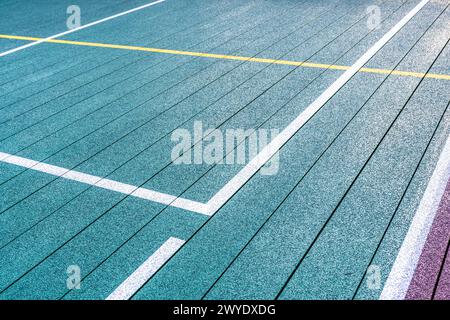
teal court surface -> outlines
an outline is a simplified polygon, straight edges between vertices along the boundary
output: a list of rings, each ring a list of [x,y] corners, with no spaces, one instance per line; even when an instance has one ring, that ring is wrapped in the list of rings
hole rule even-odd
[[[450,17],[449,0],[179,0],[27,1],[5,0],[0,5],[0,299],[409,299],[450,299],[450,183]],[[256,132],[276,132],[254,154],[246,149]],[[217,141],[231,129],[253,134],[236,136],[232,144]],[[178,133],[192,133],[182,151],[174,155]],[[241,149],[247,156],[244,162],[223,160]],[[214,143],[214,162],[202,159]]]

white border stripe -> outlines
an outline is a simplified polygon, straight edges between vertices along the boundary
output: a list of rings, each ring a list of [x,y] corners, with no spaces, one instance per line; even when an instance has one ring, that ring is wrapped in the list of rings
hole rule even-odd
[[[64,36],[71,33],[102,23],[116,18],[122,16],[135,12],[154,5],[167,1],[165,0],[159,0],[154,2],[153,2],[122,12],[90,23],[58,34],[33,42],[27,44],[7,51],[0,53],[0,57],[2,57],[16,52],[25,49],[29,47],[34,46],[47,41]]]
[[[358,59],[354,65],[343,74],[292,122],[288,126],[232,179],[208,202],[213,213],[220,208],[274,155],[278,152],[285,143],[316,113],[371,59],[374,55],[422,9],[430,0],[423,0],[362,56]]]
[[[66,179],[75,181],[105,189],[117,192],[139,198],[175,207],[209,216],[211,215],[206,204],[155,191],[148,189],[142,188],[108,179],[56,166],[16,156],[6,153],[0,152],[0,162],[8,163]]]
[[[401,300],[405,298],[407,292],[423,248],[435,217],[439,207],[440,202],[450,178],[450,136],[447,140],[436,167],[431,178],[405,238],[380,296],[380,300]]]
[[[162,265],[176,253],[185,242],[185,241],[177,238],[171,237],[137,269],[118,287],[105,300],[128,300],[160,269]]]

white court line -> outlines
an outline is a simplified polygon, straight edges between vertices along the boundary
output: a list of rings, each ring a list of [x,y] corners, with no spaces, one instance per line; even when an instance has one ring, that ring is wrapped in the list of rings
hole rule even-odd
[[[164,263],[174,255],[185,242],[185,241],[177,238],[171,237],[153,254],[120,285],[105,300],[128,300],[159,270]]]
[[[430,1],[428,0],[423,0],[362,56],[357,60],[355,64],[342,75],[326,90],[312,103],[276,137],[251,161],[217,193],[208,202],[211,212],[215,212],[219,209],[273,156],[277,153],[288,140],[300,130],[306,122],[310,119],[370,60],[385,44],[392,39],[394,35],[398,32]]]
[[[135,12],[154,5],[167,1],[165,0],[157,0],[159,1],[152,2],[120,13],[98,20],[87,24],[52,36],[33,42],[27,44],[7,51],[0,53],[0,57],[2,57],[16,52],[39,44],[45,42],[49,40],[55,39],[75,32],[107,21]]]
[[[450,178],[450,135],[439,158],[437,165],[429,182],[419,206],[417,210],[391,270],[380,297],[381,300],[401,300],[405,298],[408,289],[422,251],[436,214],[447,184]]]
[[[209,216],[211,215],[206,204],[182,198],[148,189],[139,187],[92,175],[56,166],[33,160],[16,156],[6,153],[0,152],[0,162],[8,163],[63,178],[117,192],[139,198],[175,207]]]

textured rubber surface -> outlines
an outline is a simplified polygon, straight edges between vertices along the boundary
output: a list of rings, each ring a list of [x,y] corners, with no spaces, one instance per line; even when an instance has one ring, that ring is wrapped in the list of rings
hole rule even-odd
[[[450,75],[450,10],[448,1],[429,1],[364,67],[386,70],[380,73],[358,72],[280,149],[278,173],[271,175],[255,174],[211,217],[188,210],[140,198],[0,161],[0,299],[106,299],[171,237],[186,241],[129,297],[143,299],[378,299],[450,132],[450,80],[421,77],[425,74]],[[273,63],[56,43],[42,43],[0,58],[0,152],[9,154],[206,204],[245,164],[206,164],[178,165],[172,162],[172,132],[177,129],[193,130],[196,122],[201,121],[204,129],[275,129],[282,131],[346,71],[327,66],[351,66],[418,4],[421,0],[276,0],[167,0],[159,4],[67,35],[63,40],[155,48],[232,56],[301,61],[325,66],[309,68]],[[44,38],[66,31],[66,10],[72,1],[43,1],[26,3],[10,0],[0,3],[0,34]],[[423,269],[436,285],[431,290],[413,282],[408,298],[449,298],[450,260],[448,250],[448,190],[435,219],[447,221],[430,232],[433,262],[421,259],[417,273]],[[145,4],[150,1],[78,1],[83,25]],[[67,267],[77,265],[81,272],[80,289],[70,290],[67,286]],[[368,7],[375,4],[381,9],[381,24],[375,29],[368,28]],[[0,38],[0,53],[22,45],[28,41]],[[412,77],[393,70],[422,74]],[[373,274],[367,270],[374,270],[379,279],[373,284]]]

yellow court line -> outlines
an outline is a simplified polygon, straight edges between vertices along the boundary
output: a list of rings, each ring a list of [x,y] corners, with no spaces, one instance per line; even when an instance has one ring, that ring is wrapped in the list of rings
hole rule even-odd
[[[345,71],[351,68],[350,66],[334,65],[286,60],[240,56],[218,54],[197,52],[176,50],[135,46],[111,44],[77,41],[53,39],[50,39],[45,41],[50,43],[65,44],[83,46],[105,48],[159,53],[200,57],[218,59],[245,61],[261,63],[296,66],[310,68],[315,68],[337,70]],[[395,70],[371,68],[361,68],[359,72],[381,74],[391,74],[399,76],[421,78],[427,78],[445,80],[450,80],[450,75],[442,74],[435,74]],[[10,35],[4,35],[0,34],[0,38],[7,39],[30,41],[40,41],[46,39],[44,38]]]

